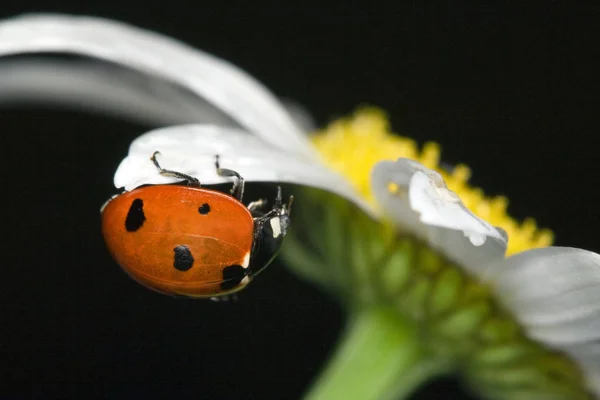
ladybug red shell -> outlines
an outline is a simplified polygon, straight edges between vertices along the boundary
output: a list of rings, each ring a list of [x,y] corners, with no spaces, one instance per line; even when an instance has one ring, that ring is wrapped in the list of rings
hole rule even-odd
[[[176,172],[162,169],[156,160],[156,152],[151,158],[161,174],[182,178],[184,185],[152,185],[140,187],[117,196],[107,202],[102,210],[102,231],[109,251],[118,264],[134,279],[146,287],[166,294],[193,297],[214,297],[238,291],[247,285],[254,276],[268,265],[279,251],[289,224],[289,205],[283,205],[280,188],[273,208],[265,213],[259,212],[265,202],[261,200],[246,206],[241,202],[244,185],[242,177],[234,171],[219,168],[218,159],[216,163],[218,175],[236,178],[231,195],[214,190],[202,188],[195,178]]]

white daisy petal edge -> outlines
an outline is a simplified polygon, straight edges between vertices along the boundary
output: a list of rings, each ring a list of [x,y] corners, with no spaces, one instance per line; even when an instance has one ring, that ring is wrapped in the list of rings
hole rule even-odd
[[[259,138],[239,129],[214,125],[183,125],[158,129],[147,133],[135,139],[130,146],[128,155],[120,164],[114,177],[114,186],[128,190],[146,184],[162,184],[180,181],[180,179],[162,176],[149,158],[156,151],[161,151],[157,158],[163,168],[173,170],[196,177],[204,184],[231,182],[231,179],[221,177],[216,174],[215,155],[219,154],[221,167],[238,171],[246,181],[291,183],[323,189],[346,198],[373,215],[373,210],[351,187],[342,177],[321,164],[300,155],[283,151],[267,144]]]
[[[0,56],[44,52],[71,53],[115,63],[168,80],[194,92],[221,109],[246,129],[278,148],[303,154],[308,157],[314,157],[314,151],[300,129],[273,95],[259,82],[232,64],[162,35],[114,21],[99,18],[41,14],[22,16],[0,22]]]
[[[530,250],[510,257],[498,263],[488,270],[487,280],[494,288],[498,298],[508,310],[512,312],[531,337],[556,349],[565,352],[583,365],[591,389],[600,397],[600,255],[582,249],[559,247],[551,247]]]
[[[372,172],[371,179],[373,193],[377,202],[388,217],[400,227],[427,241],[432,246],[476,276],[481,276],[489,262],[504,259],[508,239],[504,230],[492,226],[469,211],[456,194],[447,188],[440,174],[413,160],[400,158],[396,161],[384,161],[377,163]],[[390,191],[390,185],[396,185],[397,190]]]

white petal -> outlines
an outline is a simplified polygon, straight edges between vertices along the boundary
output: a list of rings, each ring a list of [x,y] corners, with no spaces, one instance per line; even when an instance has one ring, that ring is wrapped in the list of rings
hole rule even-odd
[[[545,342],[559,345],[577,343],[583,341],[600,339],[600,255],[586,250],[558,247],[530,250],[513,256],[493,266],[488,272],[488,280],[494,287],[507,308],[515,314],[533,336]]]
[[[76,62],[43,58],[26,59],[12,59],[0,61],[0,104],[50,104],[54,106],[74,108],[85,111],[99,112],[145,123],[165,126],[192,123],[208,123],[241,128],[239,124],[227,117],[227,115],[205,100],[179,86],[159,78],[107,63],[100,63],[92,61],[80,61]],[[316,131],[316,123],[306,109],[295,102],[285,99],[283,105],[299,127],[306,132]]]
[[[494,287],[498,298],[508,310],[512,312],[531,337],[551,347],[564,352],[579,360],[585,371],[591,388],[600,396],[600,325],[600,255],[586,250],[560,247],[552,247],[530,250],[510,257],[496,264],[489,271],[488,281]]]
[[[594,393],[597,398],[600,398],[600,365],[598,365],[598,360],[591,363],[587,363],[583,362],[582,365],[583,370],[584,370],[587,383],[587,386],[592,393]]]
[[[505,232],[492,226],[476,216],[467,209],[455,193],[447,188],[441,176],[436,172],[426,168],[418,162],[407,159],[399,159],[395,161],[381,161],[373,168],[371,181],[375,198],[384,211],[400,228],[405,229],[425,240],[449,258],[477,276],[482,275],[490,261],[502,259],[506,250],[507,238]],[[397,185],[398,191],[390,191],[390,184]]]
[[[246,129],[281,149],[313,156],[313,150],[301,131],[271,93],[254,79],[235,66],[213,56],[194,49],[167,37],[113,21],[98,18],[57,15],[33,15],[6,20],[0,23],[0,55],[6,55],[39,52],[66,52],[93,57],[119,64],[166,79],[194,92],[219,107]]]
[[[369,207],[346,182],[341,176],[331,171],[320,164],[294,153],[288,153],[266,144],[256,137],[246,132],[232,128],[210,125],[182,125],[152,131],[141,136],[132,142],[128,155],[119,166],[114,178],[115,187],[129,190],[144,184],[176,183],[179,179],[160,175],[150,159],[154,151],[161,151],[157,158],[162,168],[173,170],[196,177],[205,185],[232,181],[218,176],[215,167],[215,155],[219,154],[221,167],[237,171],[248,181],[291,183],[323,189],[349,199],[368,212],[374,213]]]
[[[318,126],[316,122],[310,112],[300,104],[292,100],[288,99],[282,99],[281,101],[286,109],[297,125],[305,132],[314,132],[317,130]]]
[[[115,115],[142,122],[166,125],[203,122],[229,126],[240,126],[221,111],[196,95],[164,80],[110,64],[102,64],[90,61],[64,61],[41,58],[32,60],[5,60],[0,62],[0,103],[27,103],[50,104]]]
[[[588,343],[578,346],[569,346],[565,352],[570,355],[579,362],[580,367],[584,371],[588,388],[600,398],[600,343]]]

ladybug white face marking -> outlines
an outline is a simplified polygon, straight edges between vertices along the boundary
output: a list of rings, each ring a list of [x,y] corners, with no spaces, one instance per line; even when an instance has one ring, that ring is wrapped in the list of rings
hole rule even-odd
[[[270,223],[272,231],[272,234],[273,238],[278,238],[281,234],[281,224],[280,219],[279,217],[275,217],[270,219]]]

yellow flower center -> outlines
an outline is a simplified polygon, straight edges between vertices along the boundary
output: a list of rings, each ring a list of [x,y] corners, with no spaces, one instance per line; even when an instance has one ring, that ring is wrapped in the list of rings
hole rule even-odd
[[[357,190],[375,207],[375,201],[372,194],[370,182],[370,172],[377,162],[384,160],[395,160],[399,158],[407,158],[412,159],[441,174],[450,190],[454,191],[474,214],[492,224],[505,230],[509,237],[507,256],[533,248],[550,246],[553,242],[553,233],[547,229],[539,229],[533,219],[529,218],[519,223],[507,213],[508,199],[503,196],[486,196],[480,188],[472,187],[468,182],[472,171],[465,165],[460,163],[449,172],[440,166],[440,146],[433,142],[426,143],[420,148],[414,140],[394,134],[391,130],[386,116],[382,111],[372,108],[358,110],[353,116],[335,121],[313,136],[313,143],[329,167],[345,176]]]

